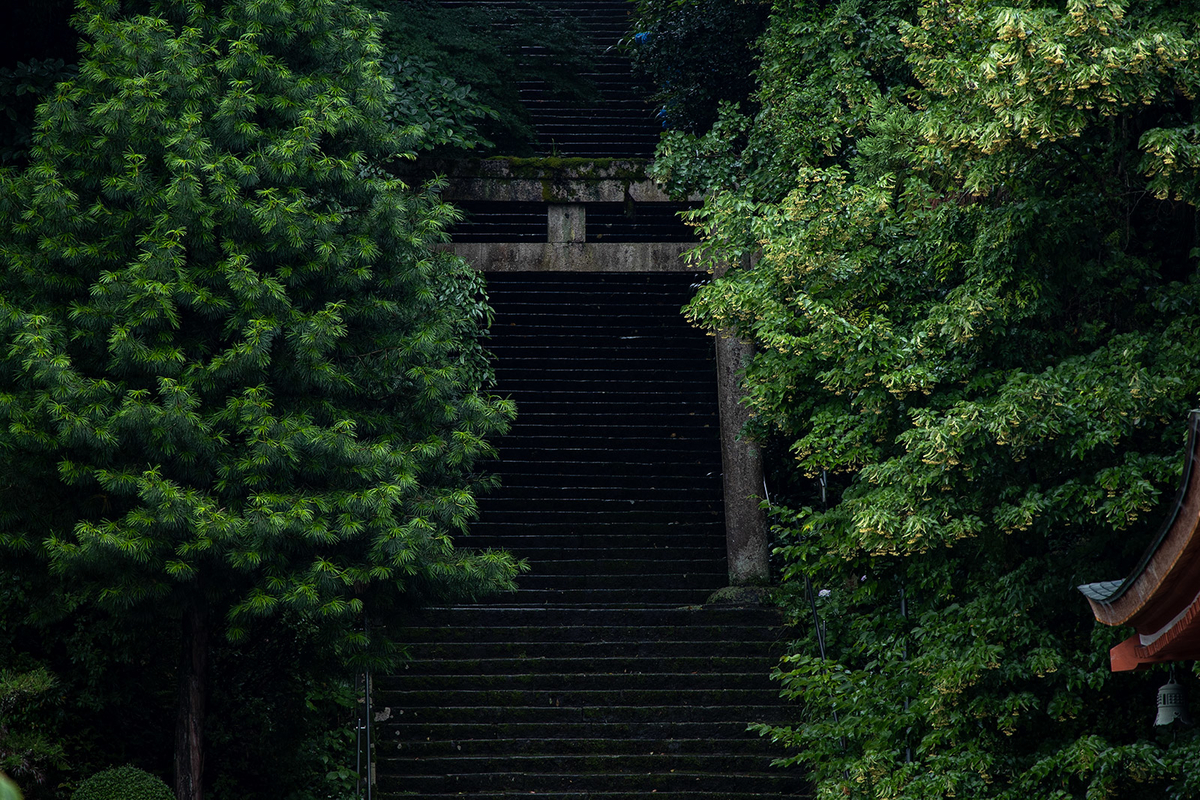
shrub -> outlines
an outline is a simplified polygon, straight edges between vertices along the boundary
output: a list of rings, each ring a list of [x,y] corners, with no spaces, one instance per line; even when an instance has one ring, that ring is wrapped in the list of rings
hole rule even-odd
[[[135,767],[127,765],[102,771],[86,779],[76,790],[72,796],[72,800],[174,800],[174,794],[166,784],[159,778]]]

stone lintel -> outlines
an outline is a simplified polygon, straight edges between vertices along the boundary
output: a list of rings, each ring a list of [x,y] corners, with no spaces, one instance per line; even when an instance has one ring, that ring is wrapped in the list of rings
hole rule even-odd
[[[615,180],[561,182],[519,179],[499,180],[473,178],[454,181],[441,195],[451,202],[466,200],[505,202],[541,202],[564,203],[604,202],[668,202],[669,198],[651,181],[628,183]]]
[[[565,203],[606,202],[669,202],[670,198],[646,174],[649,161],[628,160],[562,158],[496,158],[440,162],[428,166],[446,177],[449,186],[440,194],[448,201],[537,202]]]
[[[465,242],[446,246],[476,268],[484,272],[528,272],[532,271],[561,272],[704,272],[703,268],[694,267],[683,258],[683,253],[695,246],[690,243],[594,243],[572,242],[546,243],[491,243]]]

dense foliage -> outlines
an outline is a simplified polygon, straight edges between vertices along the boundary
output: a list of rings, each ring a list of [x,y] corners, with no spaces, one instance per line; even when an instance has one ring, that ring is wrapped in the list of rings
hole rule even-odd
[[[703,289],[688,311],[700,325],[736,329],[758,345],[744,381],[757,435],[781,442],[790,463],[772,477],[780,560],[796,620],[812,630],[805,577],[819,589],[812,598],[827,628],[823,660],[813,634],[800,641],[777,673],[786,692],[799,700],[795,725],[763,729],[813,774],[820,798],[1006,798],[1195,797],[1200,790],[1195,734],[1174,732],[1157,741],[1150,725],[1159,676],[1109,673],[1107,649],[1126,633],[1096,626],[1075,584],[1124,576],[1162,518],[1181,469],[1186,416],[1200,394],[1200,277],[1197,271],[1197,3],[1104,0],[888,0],[884,2],[777,0],[763,38],[754,115],[726,106],[709,135],[667,134],[659,150],[658,175],[677,192],[710,192],[695,220],[706,237],[698,257],[715,266],[743,263]],[[799,476],[829,479],[828,507]]]
[[[660,105],[659,115],[664,127],[692,133],[703,133],[713,125],[720,102],[749,104],[754,87],[752,71],[755,66],[753,44],[762,31],[769,6],[758,0],[639,0],[634,24],[635,32],[624,42],[634,64],[634,75],[651,90],[651,95]]]
[[[71,796],[72,800],[173,800],[173,796],[166,784],[156,777],[138,768],[126,765],[100,772],[83,781]]]
[[[327,663],[392,657],[385,641],[363,633],[363,619],[417,599],[478,594],[510,586],[515,566],[507,554],[464,552],[453,544],[475,512],[474,494],[485,482],[473,465],[512,413],[509,405],[485,394],[491,371],[477,337],[489,318],[479,278],[461,261],[432,249],[453,214],[430,187],[410,188],[388,172],[396,161],[435,144],[438,129],[396,113],[397,93],[381,67],[378,35],[367,13],[341,0],[302,0],[292,3],[80,0],[75,21],[84,38],[77,77],[54,88],[40,107],[27,170],[0,173],[0,336],[0,452],[5,460],[0,537],[6,573],[20,577],[0,601],[42,625],[70,630],[74,644],[124,650],[141,678],[178,678],[182,751],[176,751],[177,790],[197,798],[204,702],[248,702],[256,687],[204,687],[213,653],[212,677],[245,676],[238,653],[323,653]],[[10,616],[0,636],[50,661],[62,642],[16,629]],[[297,690],[310,698],[337,693],[301,669]],[[185,657],[164,670],[160,650],[137,638],[139,629]],[[83,650],[69,655],[110,675],[104,654]]]
[[[46,770],[61,761],[63,754],[61,744],[52,740],[39,723],[39,717],[44,715],[48,696],[57,686],[54,678],[43,666],[20,672],[0,667],[0,775],[9,775],[18,780],[41,783],[45,778]]]
[[[66,79],[77,56],[77,34],[70,28],[69,19],[73,5],[71,0],[10,0],[0,6],[0,166],[22,163],[30,145],[35,109],[42,95],[52,87],[56,81]]]
[[[530,155],[534,134],[527,110],[519,99],[521,84],[541,84],[547,96],[584,101],[594,98],[596,89],[585,76],[597,54],[594,46],[581,32],[571,17],[551,14],[537,2],[502,4],[475,3],[446,8],[433,0],[365,0],[360,4],[383,13],[382,39],[401,97],[410,98],[415,121],[442,129],[466,141],[434,142],[448,150],[478,144],[517,156]]]

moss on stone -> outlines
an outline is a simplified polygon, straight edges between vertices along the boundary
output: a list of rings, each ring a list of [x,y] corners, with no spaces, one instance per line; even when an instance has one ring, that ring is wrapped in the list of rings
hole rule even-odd
[[[765,606],[774,604],[773,591],[769,586],[728,586],[714,592],[706,601],[706,605],[747,606]]]

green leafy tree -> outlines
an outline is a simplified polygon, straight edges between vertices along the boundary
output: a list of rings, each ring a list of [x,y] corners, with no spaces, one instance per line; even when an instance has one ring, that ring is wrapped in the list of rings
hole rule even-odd
[[[169,800],[172,796],[168,787],[158,778],[140,769],[127,765],[97,773],[81,783],[72,795],[72,800]]]
[[[744,381],[756,433],[781,441],[791,463],[776,473],[778,551],[797,622],[808,622],[815,606],[828,628],[824,659],[813,637],[801,642],[777,672],[786,692],[804,703],[795,725],[762,728],[792,751],[783,761],[807,766],[822,798],[1067,798],[1197,796],[1197,740],[1188,732],[1158,743],[1151,735],[1154,679],[1108,672],[1107,650],[1123,633],[1095,626],[1074,585],[1124,575],[1158,523],[1182,465],[1186,413],[1200,395],[1200,275],[1197,271],[1196,186],[1197,4],[951,0],[828,3],[779,0],[762,41],[756,114],[725,107],[711,135],[670,134],[661,146],[657,173],[677,191],[709,190],[707,206],[694,217],[706,237],[698,256],[715,265],[750,262],[703,288],[688,312],[700,324],[737,330],[758,345]],[[828,507],[799,476],[829,477]]]
[[[30,144],[35,110],[42,94],[52,88],[55,82],[69,78],[77,55],[76,48],[77,36],[68,23],[73,5],[71,0],[10,0],[0,7],[0,166],[24,164]]]
[[[447,142],[434,139],[444,153],[463,150],[463,144],[486,146],[508,155],[529,155],[535,136],[528,113],[519,95],[522,84],[539,84],[553,97],[586,102],[595,98],[596,88],[588,77],[598,48],[582,34],[573,16],[553,12],[540,2],[470,3],[447,7],[432,0],[365,0],[361,4],[382,14],[382,41],[404,105],[410,97],[415,122],[450,136]]]
[[[18,673],[0,668],[0,779],[7,773],[29,785],[44,783],[47,768],[63,758],[62,746],[47,737],[39,724],[39,716],[44,715],[43,700],[55,687],[55,679],[43,668]]]
[[[770,4],[756,0],[639,0],[633,25],[635,30],[623,43],[632,58],[635,76],[650,88],[655,101],[661,105],[659,115],[664,126],[695,134],[710,130],[721,102],[749,104],[755,85],[753,44],[762,31]]]
[[[380,69],[378,36],[367,14],[342,0],[299,0],[289,3],[81,0],[74,23],[84,36],[78,78],[59,85],[40,107],[28,170],[3,174],[0,306],[4,344],[0,365],[0,449],[7,461],[3,544],[13,553],[47,559],[55,575],[115,614],[155,612],[178,623],[181,649],[176,747],[176,797],[201,798],[208,654],[217,633],[237,639],[257,620],[285,614],[314,626],[346,658],[369,652],[362,615],[381,615],[403,598],[471,595],[511,586],[515,565],[507,554],[458,551],[451,540],[475,514],[476,458],[490,451],[485,437],[505,428],[512,407],[482,392],[490,371],[476,336],[489,319],[480,281],[462,261],[430,249],[453,214],[430,188],[415,190],[387,174],[388,163],[426,145],[421,127],[386,118],[394,90]]]

